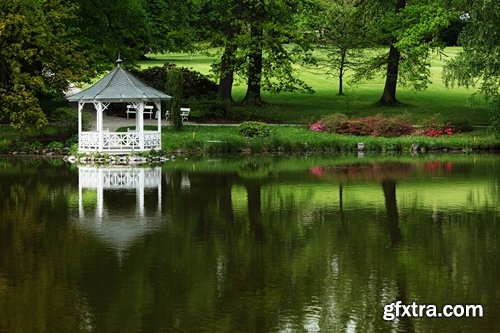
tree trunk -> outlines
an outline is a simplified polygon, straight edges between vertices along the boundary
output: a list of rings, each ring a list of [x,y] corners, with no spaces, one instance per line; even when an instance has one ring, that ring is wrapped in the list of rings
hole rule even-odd
[[[390,106],[399,104],[396,98],[396,92],[398,76],[399,67],[400,53],[395,46],[391,44],[389,52],[385,85],[383,93],[379,101],[380,104]]]
[[[249,67],[248,78],[247,91],[245,96],[244,101],[250,104],[259,104],[262,102],[261,97],[261,90],[262,60],[263,57],[262,52],[262,48],[261,41],[263,34],[263,29],[261,23],[257,22],[252,25],[251,31],[252,39],[255,42],[250,51],[249,56]]]
[[[233,227],[234,223],[234,213],[232,203],[232,179],[230,175],[225,175],[227,176],[221,177],[220,191],[219,202],[219,209],[223,217],[228,229]]]
[[[387,61],[387,68],[386,79],[383,93],[379,101],[380,104],[388,106],[394,106],[399,104],[396,97],[396,92],[398,76],[399,68],[399,63],[401,55],[399,50],[394,46],[395,41],[393,39],[390,46],[389,53]],[[396,13],[405,8],[406,4],[406,0],[398,0],[395,6]]]
[[[342,51],[341,49],[341,55],[339,71],[339,86],[338,95],[341,96],[343,95],[343,77],[347,50],[343,49]]]
[[[387,179],[382,181],[382,186],[384,195],[386,212],[387,216],[388,228],[392,246],[395,247],[400,244],[401,240],[401,232],[399,226],[399,215],[397,207],[396,192],[396,181]]]
[[[224,52],[221,58],[221,68],[218,91],[218,98],[222,101],[224,105],[225,115],[229,115],[231,107],[232,99],[232,88],[234,77],[234,69],[235,55],[237,47],[234,43],[230,43],[225,46]]]
[[[262,224],[261,207],[261,185],[256,181],[249,181],[246,185],[247,195],[248,211],[249,221],[250,227],[256,240],[260,242],[264,240],[264,229]]]

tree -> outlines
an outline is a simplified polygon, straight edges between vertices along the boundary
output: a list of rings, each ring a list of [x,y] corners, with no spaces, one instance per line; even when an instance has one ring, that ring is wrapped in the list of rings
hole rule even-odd
[[[238,50],[238,46],[241,44],[239,40],[241,35],[243,24],[241,19],[244,8],[243,0],[221,1],[213,0],[205,3],[202,9],[201,22],[205,23],[202,27],[202,36],[210,41],[212,45],[224,48],[219,62],[212,65],[212,69],[217,74],[219,81],[217,96],[219,100],[223,103],[226,115],[230,113],[232,100],[232,88],[234,80],[234,73],[237,66],[236,54]]]
[[[147,28],[148,32],[146,46],[148,50],[156,52],[177,51],[191,52],[195,49],[194,44],[198,35],[197,29],[200,23],[199,18],[200,8],[197,0],[145,0],[145,8],[148,24]]]
[[[370,32],[369,17],[362,7],[362,0],[338,0],[332,1],[322,0],[317,2],[317,6],[310,17],[307,24],[314,33],[315,37],[315,43],[321,51],[326,52],[326,59],[322,54],[315,59],[315,64],[321,68],[326,70],[327,74],[337,76],[339,81],[338,86],[338,95],[343,95],[343,89],[344,75],[349,68],[354,68],[360,63],[364,53],[364,47],[368,45],[368,40],[370,40]]]
[[[76,5],[60,0],[48,1],[15,0],[11,1],[2,1],[0,7],[0,119],[7,122],[16,127],[24,127],[30,125],[42,126],[47,123],[47,119],[40,105],[39,98],[44,95],[60,93],[68,87],[69,82],[76,82],[94,75],[89,65],[90,54],[84,47],[78,30],[74,25],[77,9]]]
[[[85,38],[85,45],[93,54],[93,60],[96,64],[100,65],[100,69],[109,68],[119,56],[129,63],[133,62],[143,56],[149,49],[149,38],[151,27],[143,0],[73,0],[79,2],[78,17],[78,26],[82,34]]]
[[[297,57],[302,54],[307,48],[295,24],[295,18],[300,9],[299,4],[303,1],[294,1],[234,0],[232,1],[208,1],[203,7],[203,17],[207,23],[203,30],[203,35],[211,44],[224,50],[220,61],[213,66],[215,72],[219,78],[220,86],[219,95],[226,103],[231,100],[231,90],[234,79],[238,76],[246,80],[247,90],[244,101],[251,104],[261,104],[261,89],[274,92],[302,90],[311,91],[310,87],[296,77],[293,65]],[[293,41],[297,47],[292,47],[285,45]]]
[[[170,107],[170,113],[172,118],[172,122],[174,129],[178,131],[182,130],[183,125],[180,110],[182,99],[183,76],[181,70],[177,68],[171,68],[167,73],[167,81],[166,85],[165,90],[168,94],[172,96]]]
[[[287,91],[301,91],[312,92],[312,89],[295,75],[293,65],[296,60],[296,56],[307,53],[309,47],[298,28],[295,19],[302,8],[301,5],[306,1],[284,1],[284,0],[269,2],[262,0],[247,0],[244,18],[247,24],[247,29],[249,33],[243,46],[246,66],[243,71],[247,79],[247,91],[243,101],[249,104],[261,104],[261,88],[276,93]],[[289,42],[295,43],[296,47],[286,47]]]
[[[500,22],[500,2],[493,0],[465,0],[460,2],[459,7],[462,11],[461,19],[467,22],[459,38],[462,49],[456,57],[446,63],[444,71],[444,79],[446,84],[450,86],[455,85],[469,87],[479,86],[479,91],[491,105],[491,119],[494,130],[500,131],[500,36],[497,23]]]
[[[389,49],[383,53],[376,53],[365,65],[358,68],[356,78],[368,77],[381,69],[385,69],[385,83],[383,92],[379,101],[380,105],[392,106],[399,105],[396,94],[398,84],[411,87],[416,90],[424,90],[430,82],[430,55],[432,51],[441,49],[444,45],[436,38],[441,30],[449,25],[452,12],[432,1],[418,0],[399,0],[389,3],[377,0],[373,2],[367,1],[367,8],[371,10],[377,24],[375,28],[378,38],[374,39],[374,47],[378,45],[387,45]]]

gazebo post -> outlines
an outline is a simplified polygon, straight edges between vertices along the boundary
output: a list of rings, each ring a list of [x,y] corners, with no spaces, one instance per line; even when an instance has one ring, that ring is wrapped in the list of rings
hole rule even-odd
[[[154,102],[157,109],[157,115],[158,113],[157,121],[158,119],[157,129],[158,133],[161,133],[161,119],[162,115],[161,108],[161,101],[156,101]]]
[[[102,103],[103,102],[99,101],[95,104],[96,114],[96,125],[98,133],[98,150],[100,153],[103,149],[103,112]]]
[[[79,137],[82,130],[82,111],[85,103],[81,101],[79,101],[78,104],[78,133]]]
[[[81,142],[82,123],[82,111],[84,107],[85,103],[86,102],[78,101],[78,140],[79,146]],[[78,147],[80,148],[80,146]]]
[[[144,115],[143,117],[144,111],[144,103],[142,100],[139,104],[138,115],[138,126],[137,130],[139,135],[139,147],[142,151],[144,148]]]

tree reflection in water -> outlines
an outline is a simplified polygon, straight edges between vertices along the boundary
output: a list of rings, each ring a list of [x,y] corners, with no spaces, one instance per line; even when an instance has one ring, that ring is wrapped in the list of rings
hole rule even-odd
[[[500,293],[497,288],[500,230],[498,223],[500,200],[496,187],[500,168],[499,157],[465,157],[426,165],[436,159],[408,161],[370,161],[366,163],[314,162],[293,160],[286,165],[269,157],[239,162],[223,161],[217,169],[213,164],[185,165],[177,164],[165,165],[162,170],[160,207],[155,191],[145,190],[144,213],[147,224],[156,216],[160,218],[153,228],[129,241],[119,256],[104,234],[83,228],[78,222],[78,172],[63,165],[5,163],[0,179],[0,331],[65,331],[202,332],[357,331],[362,332],[385,331],[495,331],[499,320],[491,316],[481,319],[401,319],[395,323],[382,321],[383,306],[398,299],[405,303],[438,304],[483,304],[488,314],[499,310]],[[103,212],[135,212],[137,200],[117,190],[103,195]],[[83,204],[88,211],[97,208],[95,192],[85,190]],[[432,219],[435,211],[441,212],[439,223]],[[104,218],[102,223],[121,223]]]

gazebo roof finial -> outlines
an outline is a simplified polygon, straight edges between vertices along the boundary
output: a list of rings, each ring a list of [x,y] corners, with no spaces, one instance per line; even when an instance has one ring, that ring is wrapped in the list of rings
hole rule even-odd
[[[121,65],[121,64],[123,61],[120,56],[120,52],[118,55],[118,57],[116,61],[117,65]]]

